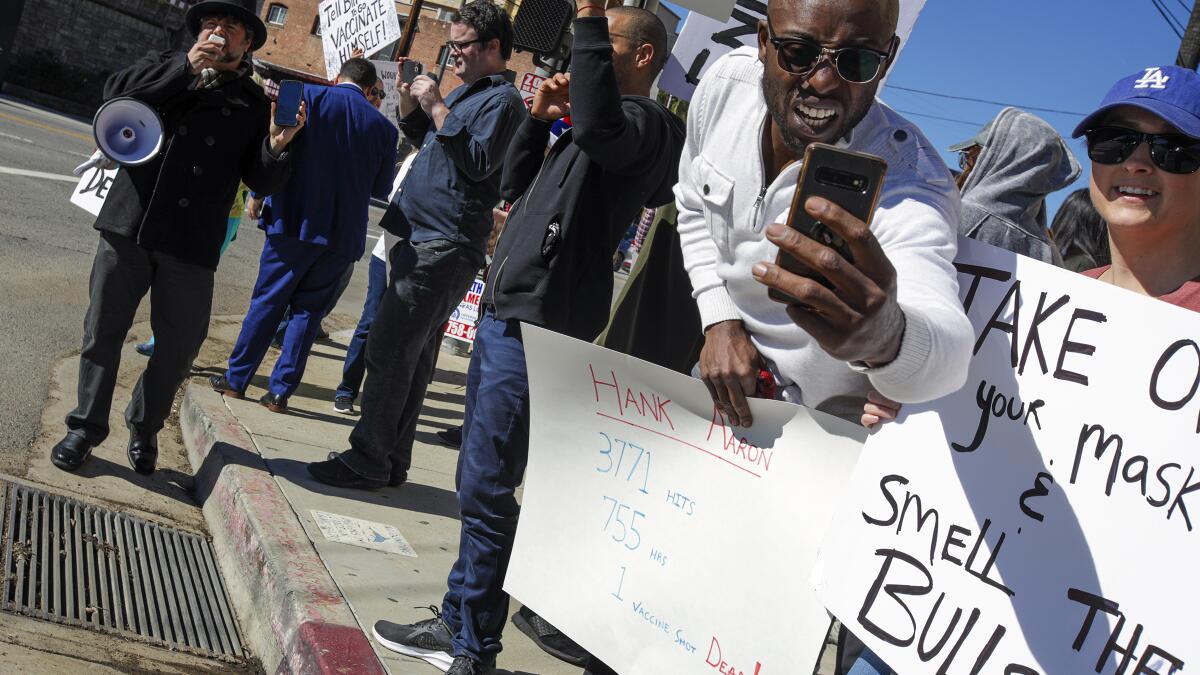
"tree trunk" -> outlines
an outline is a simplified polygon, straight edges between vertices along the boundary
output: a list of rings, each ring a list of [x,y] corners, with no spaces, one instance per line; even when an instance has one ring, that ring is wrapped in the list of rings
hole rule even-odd
[[[1194,2],[1193,6],[1177,58],[1177,65],[1190,69],[1195,71],[1200,60],[1200,2]]]

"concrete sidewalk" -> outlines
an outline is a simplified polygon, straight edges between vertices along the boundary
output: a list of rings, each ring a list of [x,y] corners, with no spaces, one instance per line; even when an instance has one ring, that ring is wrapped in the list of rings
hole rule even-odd
[[[442,351],[420,421],[408,484],[375,492],[343,490],[319,484],[309,477],[304,466],[348,447],[347,438],[356,418],[333,411],[333,393],[339,382],[349,331],[342,331],[315,346],[302,385],[290,401],[288,414],[273,414],[257,403],[277,351],[271,351],[243,400],[226,399],[209,389],[204,378],[191,379],[180,415],[202,503],[231,593],[239,597],[248,636],[267,665],[278,662],[280,672],[379,672],[368,651],[372,650],[385,670],[392,673],[435,673],[434,667],[384,649],[371,636],[371,626],[379,619],[408,623],[433,616],[424,606],[440,605],[448,573],[458,551],[459,525],[454,476],[458,452],[439,444],[434,432],[458,426],[462,419],[467,359]],[[576,673],[580,670],[546,655],[510,624],[505,630],[505,648],[499,657],[500,672],[552,675]],[[228,346],[236,339],[237,322],[213,321],[209,341]],[[223,372],[224,356],[208,350],[194,364],[202,372]]]

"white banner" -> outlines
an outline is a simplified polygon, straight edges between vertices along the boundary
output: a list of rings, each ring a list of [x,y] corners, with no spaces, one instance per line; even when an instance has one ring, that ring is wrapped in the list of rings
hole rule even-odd
[[[504,588],[620,673],[742,673],[752,675],[812,672],[831,621],[807,583],[817,546],[866,435],[859,426],[800,407],[774,401],[753,400],[754,424],[750,429],[732,428],[718,415],[702,382],[612,351],[526,325],[522,327],[529,375],[532,416],[529,455],[519,528]]]
[[[355,46],[360,47],[368,58],[387,45],[401,37],[401,29],[394,3],[390,0],[322,0],[318,9],[324,55],[328,80],[333,80],[337,75],[343,63],[350,58]]]
[[[375,66],[385,97],[379,109],[395,126],[399,127],[399,114],[398,107],[399,103],[398,82],[399,65],[396,61],[384,60],[372,60],[371,63]]]
[[[741,46],[758,46],[757,30],[759,21],[766,19],[767,3],[762,0],[738,0],[727,20],[719,20],[693,12],[688,15],[659,81],[659,88],[678,98],[690,100],[699,81],[710,66],[723,55]],[[897,29],[902,51],[912,31],[925,0],[900,0],[900,14]]]
[[[112,184],[120,168],[108,170],[93,166],[83,173],[70,198],[71,203],[76,205],[93,215],[98,216]]]
[[[1009,674],[1112,673],[1161,674],[1200,660],[1193,609],[1200,601],[1195,569],[1200,556],[1200,479],[1198,467],[1200,395],[1200,315],[989,246],[962,239],[957,262],[962,299],[978,336],[969,378],[963,390],[932,403],[905,407],[903,419],[869,439],[843,506],[826,539],[814,581],[829,610],[897,672]]]

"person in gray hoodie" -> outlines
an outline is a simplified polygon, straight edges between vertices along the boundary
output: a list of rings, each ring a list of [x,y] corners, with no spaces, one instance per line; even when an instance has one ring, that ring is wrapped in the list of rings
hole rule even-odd
[[[1064,265],[1060,253],[1050,238],[1047,223],[1045,197],[1069,185],[1080,175],[1081,167],[1060,135],[1047,123],[1038,117],[1013,107],[1003,110],[973,138],[950,147],[951,151],[963,152],[962,172],[958,182],[963,197],[959,231],[962,235],[1058,266]]]

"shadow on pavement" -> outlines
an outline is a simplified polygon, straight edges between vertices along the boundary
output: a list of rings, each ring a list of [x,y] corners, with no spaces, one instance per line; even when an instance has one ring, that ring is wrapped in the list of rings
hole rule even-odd
[[[191,505],[197,505],[197,501],[193,499],[192,493],[195,483],[193,477],[173,469],[160,469],[150,476],[144,476],[137,473],[129,467],[92,454],[74,474],[82,478],[92,478],[100,476],[112,476],[139,486],[147,490],[179,501]]]
[[[386,487],[376,491],[340,488],[323,484],[313,479],[307,472],[307,462],[286,458],[266,459],[270,472],[314,493],[375,505],[403,509],[409,511],[456,520],[460,518],[456,493],[451,491],[413,482],[409,482],[397,487]]]

